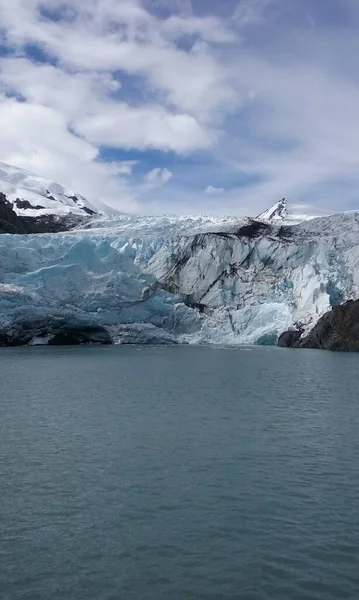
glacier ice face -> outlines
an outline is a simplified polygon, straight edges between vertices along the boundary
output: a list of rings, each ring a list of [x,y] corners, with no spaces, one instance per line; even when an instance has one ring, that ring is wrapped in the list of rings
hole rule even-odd
[[[147,268],[167,290],[185,295],[190,303],[200,305],[206,315],[199,334],[200,341],[236,343],[272,343],[286,328],[301,327],[307,332],[331,306],[358,296],[359,284],[359,215],[355,213],[314,220],[291,228],[271,227],[257,236],[240,235],[230,232],[219,234],[201,234],[187,238],[182,237],[176,245],[171,244],[163,246],[150,261]]]
[[[299,325],[308,331],[332,305],[359,296],[359,215],[354,213],[318,219],[291,227],[256,223],[247,219],[207,217],[145,217],[124,215],[111,218],[94,218],[87,228],[59,234],[37,235],[0,235],[0,335],[21,336],[29,343],[42,343],[61,326],[92,328],[105,327],[116,343],[187,343],[273,344],[282,331]]]
[[[17,336],[19,327],[27,327],[36,331],[36,322],[42,325],[46,320],[50,323],[63,318],[71,326],[81,324],[85,327],[99,325],[111,328],[115,340],[121,337],[115,330],[117,325],[140,323],[154,326],[148,334],[154,342],[156,335],[170,341],[169,332],[176,331],[176,323],[181,320],[181,313],[188,322],[196,322],[196,313],[182,304],[178,297],[158,288],[156,281],[152,274],[145,273],[135,264],[136,252],[142,253],[138,241],[130,243],[127,236],[123,238],[107,239],[101,234],[78,233],[29,236],[0,235],[0,318],[3,329]]]

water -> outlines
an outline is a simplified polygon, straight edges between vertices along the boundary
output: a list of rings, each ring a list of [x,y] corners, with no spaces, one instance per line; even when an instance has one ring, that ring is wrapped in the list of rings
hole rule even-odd
[[[2,600],[322,600],[359,598],[359,413],[358,379],[359,355],[273,349],[151,348],[60,348],[4,349],[0,351],[0,593]]]

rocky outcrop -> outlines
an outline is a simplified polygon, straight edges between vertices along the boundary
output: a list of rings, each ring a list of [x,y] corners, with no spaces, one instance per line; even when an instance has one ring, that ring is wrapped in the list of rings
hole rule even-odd
[[[29,233],[39,234],[40,233],[57,233],[65,231],[69,231],[86,221],[88,217],[81,217],[77,215],[70,214],[62,217],[49,214],[35,217],[18,217],[27,228]]]
[[[302,333],[302,331],[298,330],[289,330],[282,333],[279,337],[278,342],[278,346],[281,347],[295,347],[295,346],[299,341],[301,337]]]
[[[17,215],[13,208],[12,204],[8,201],[6,195],[0,192],[0,234],[6,233],[15,234],[54,233],[70,230],[86,220],[86,217],[81,217],[77,215],[70,214],[62,217],[50,214],[33,217],[21,216]],[[17,200],[17,207],[24,208],[22,203],[20,207],[18,202],[23,202]]]
[[[97,344],[146,345],[174,345],[179,343],[176,337],[170,332],[149,323],[124,324],[107,328],[100,325],[92,325],[88,323],[77,323],[61,318],[43,319],[24,320],[10,326],[0,328],[0,347],[12,346],[63,345]]]
[[[0,331],[0,346],[48,345],[68,345],[91,344],[112,344],[112,338],[108,331],[105,327],[80,323],[78,324],[67,323],[65,319],[41,320],[22,321],[8,328],[3,327]]]
[[[91,216],[95,215],[96,213],[95,211],[83,205],[84,206],[80,206],[81,210],[82,210],[87,214]],[[72,200],[77,204],[79,204],[79,199],[76,197],[78,196],[71,195],[67,197]]]
[[[288,331],[283,333],[279,338],[278,345],[285,347],[323,349],[333,351],[348,351],[353,352],[359,351],[359,300],[354,301],[350,300],[344,304],[335,307],[321,318],[307,336],[301,338],[301,332],[297,331]]]
[[[0,192],[0,233],[8,233],[17,234],[30,233],[25,223],[17,215],[13,209],[12,205],[7,200],[6,195]]]
[[[20,198],[16,198],[16,199],[14,203],[17,207],[17,208],[25,210],[40,210],[45,208],[41,205],[31,205],[29,201],[27,200],[21,200]]]

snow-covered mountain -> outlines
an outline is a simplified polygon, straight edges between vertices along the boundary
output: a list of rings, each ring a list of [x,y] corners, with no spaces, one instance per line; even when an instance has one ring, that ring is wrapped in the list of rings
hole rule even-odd
[[[333,215],[283,227],[282,222],[210,217],[144,217],[123,215],[111,218],[95,217],[84,228],[58,234],[20,236],[0,235],[0,343],[37,343],[53,339],[65,328],[81,330],[81,336],[98,339],[100,327],[104,336],[116,342],[253,344],[258,343],[274,344],[282,331],[298,327],[308,332],[323,314],[333,306],[359,296],[359,213]]]
[[[0,162],[0,192],[4,194],[18,216],[35,217],[50,215],[54,215],[60,217],[64,217],[70,214],[75,215],[93,215],[99,212],[99,210],[78,193],[48,179],[33,174],[25,170]]]
[[[296,224],[316,218],[331,215],[332,212],[306,204],[300,203],[293,203],[289,202],[284,198],[283,198],[268,209],[257,216],[258,221],[259,220],[278,222],[282,222],[282,224]]]

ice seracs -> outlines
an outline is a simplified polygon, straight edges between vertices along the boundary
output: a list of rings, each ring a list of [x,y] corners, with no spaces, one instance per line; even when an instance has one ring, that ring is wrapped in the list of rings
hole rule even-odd
[[[330,307],[359,296],[359,216],[354,213],[317,219],[287,228],[252,220],[218,221],[213,230],[203,218],[197,221],[195,230],[192,218],[175,220],[162,217],[133,217],[132,225],[130,216],[108,219],[94,219],[94,228],[49,235],[0,236],[0,338],[7,343],[43,341],[54,335],[61,338],[63,330],[80,330],[82,336],[103,326],[116,343],[181,343],[274,344],[282,332],[292,328],[308,331]]]

